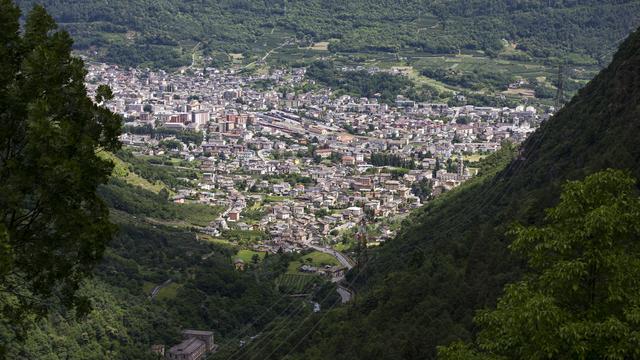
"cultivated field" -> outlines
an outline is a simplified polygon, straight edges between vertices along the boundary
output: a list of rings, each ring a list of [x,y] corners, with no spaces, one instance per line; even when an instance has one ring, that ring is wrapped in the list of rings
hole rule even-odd
[[[299,293],[304,291],[309,290],[310,286],[317,278],[317,276],[308,274],[292,274],[288,273],[282,275],[275,280],[276,284],[282,291],[286,292]]]

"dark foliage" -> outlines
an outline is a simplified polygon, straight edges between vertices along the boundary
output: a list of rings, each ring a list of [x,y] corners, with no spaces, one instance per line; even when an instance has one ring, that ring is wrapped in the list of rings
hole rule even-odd
[[[112,169],[111,163],[97,156],[95,152],[119,148],[120,118],[98,104],[111,98],[111,92],[107,86],[99,86],[95,102],[87,96],[84,80],[86,73],[82,60],[71,56],[72,40],[67,32],[58,30],[54,21],[42,7],[34,7],[27,17],[22,33],[19,29],[19,12],[9,0],[1,0],[0,5],[0,297],[1,319],[17,329],[28,314],[46,315],[57,298],[63,306],[74,307],[81,313],[90,310],[87,298],[77,295],[79,284],[92,270],[101,257],[107,243],[113,236],[115,228],[108,218],[108,209],[96,194],[97,185],[105,183]]]
[[[509,1],[477,0],[428,1],[414,0],[400,2],[387,0],[329,1],[319,0],[291,1],[243,1],[211,0],[198,1],[160,0],[151,2],[144,0],[116,0],[107,2],[79,0],[60,1],[19,0],[20,7],[26,8],[41,2],[78,40],[78,47],[84,49],[98,49],[101,60],[128,65],[149,64],[166,67],[174,67],[190,64],[191,50],[198,42],[205,51],[248,53],[266,42],[275,47],[287,37],[294,36],[304,43],[332,39],[328,50],[335,52],[389,52],[408,51],[438,54],[453,54],[462,51],[482,51],[490,56],[497,56],[504,46],[503,39],[517,45],[518,49],[533,57],[546,58],[587,55],[603,64],[613,46],[640,22],[640,4],[634,0],[578,0],[549,1],[543,0]],[[272,28],[277,28],[276,39],[271,33]]]
[[[174,167],[169,160],[167,165],[162,159],[155,158],[145,159],[135,157],[130,151],[122,150],[115,154],[128,164],[128,169],[153,183],[159,181],[174,189],[181,187],[188,186],[188,180],[193,180],[198,179],[199,172],[194,169],[178,168]]]
[[[415,169],[415,162],[411,159],[404,159],[400,156],[395,154],[383,153],[373,153],[370,158],[370,163],[375,166],[390,166],[411,169]]]
[[[187,227],[208,217],[204,224],[215,218],[219,209],[201,206],[179,205],[168,202],[165,198],[114,178],[99,193],[113,209],[112,219],[118,226],[118,233],[107,249],[103,260],[96,269],[95,278],[83,284],[80,293],[92,299],[93,310],[84,317],[60,307],[52,307],[50,317],[33,322],[33,328],[22,341],[17,341],[9,325],[0,325],[0,337],[6,346],[7,358],[120,359],[154,359],[148,348],[153,344],[175,345],[181,338],[180,331],[185,328],[212,329],[216,334],[216,342],[223,346],[224,351],[235,351],[240,340],[253,335],[269,324],[280,315],[287,315],[287,308],[298,307],[298,303],[280,294],[273,285],[273,278],[286,271],[289,257],[272,255],[244,272],[235,271],[231,261],[235,252],[234,248],[199,240]],[[169,285],[154,298],[150,298],[151,288],[170,280]],[[185,223],[179,227],[168,225],[158,219],[180,220]]]
[[[414,83],[402,76],[398,76],[385,73],[378,73],[370,74],[365,71],[341,71],[335,67],[332,63],[321,61],[311,63],[307,70],[307,75],[311,78],[325,85],[334,89],[350,95],[369,98],[378,97],[384,102],[389,103],[393,103],[398,95],[406,94]]]
[[[125,126],[124,130],[129,133],[143,135],[150,135],[157,139],[163,139],[167,137],[173,137],[187,144],[191,143],[199,145],[203,142],[204,138],[202,133],[188,130],[181,130],[165,128],[154,128],[148,125],[143,126]]]

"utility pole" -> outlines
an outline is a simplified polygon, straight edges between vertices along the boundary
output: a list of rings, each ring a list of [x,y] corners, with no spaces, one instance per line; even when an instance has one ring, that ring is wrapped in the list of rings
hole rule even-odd
[[[366,219],[363,218],[360,222],[358,231],[356,235],[357,247],[357,265],[360,270],[363,264],[367,264],[368,260],[367,244],[368,242],[366,230],[366,226],[367,224]]]
[[[558,70],[558,78],[557,91],[555,101],[555,107],[557,112],[560,109],[564,102],[564,64],[560,62]]]

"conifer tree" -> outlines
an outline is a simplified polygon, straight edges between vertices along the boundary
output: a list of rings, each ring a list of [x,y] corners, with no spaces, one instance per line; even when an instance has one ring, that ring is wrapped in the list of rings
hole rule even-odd
[[[19,24],[20,10],[9,0],[0,0],[0,308],[3,320],[15,325],[31,315],[45,315],[54,302],[82,311],[89,310],[88,301],[76,293],[83,278],[90,274],[116,229],[110,221],[108,209],[96,193],[97,187],[107,181],[113,165],[96,154],[101,151],[113,151],[119,148],[120,118],[101,105],[113,96],[107,86],[99,86],[95,100],[89,98],[84,83],[86,73],[83,61],[71,55],[72,40],[66,31],[58,30],[56,23],[41,6],[35,6],[26,18],[22,33]]]

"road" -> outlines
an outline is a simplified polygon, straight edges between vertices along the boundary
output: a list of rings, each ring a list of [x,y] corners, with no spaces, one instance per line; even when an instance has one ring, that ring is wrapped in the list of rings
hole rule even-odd
[[[352,291],[347,288],[343,286],[338,284],[337,287],[337,291],[341,298],[341,303],[343,304],[347,303],[351,301],[354,295]]]
[[[350,258],[346,255],[336,250],[331,248],[323,247],[316,245],[310,245],[311,248],[318,251],[329,254],[335,257],[340,263],[343,266],[349,270],[351,270],[355,264],[355,261]],[[341,284],[344,280],[344,275],[343,277],[332,279],[332,282],[335,282],[337,287],[336,290],[340,296],[342,305],[352,300],[355,295],[353,291]]]
[[[346,255],[338,251],[331,248],[323,247],[316,245],[310,245],[311,248],[318,251],[332,255],[340,262],[342,266],[346,267],[349,270],[351,270],[355,264],[355,261],[350,258]]]
[[[292,45],[295,43],[293,40],[288,39],[283,42],[283,43],[276,47],[268,51],[259,61],[263,62],[276,50],[281,48],[285,46]],[[257,62],[255,61],[252,62],[244,66],[243,68],[247,68],[254,65]]]
[[[168,279],[163,283],[153,288],[152,293],[151,291],[150,298],[152,299],[156,297],[160,290],[164,287],[168,285],[172,282],[172,279]]]
[[[201,42],[198,42],[194,47],[192,51],[192,62],[190,66],[188,67],[192,68],[195,68],[196,62],[196,52],[201,44]]]

